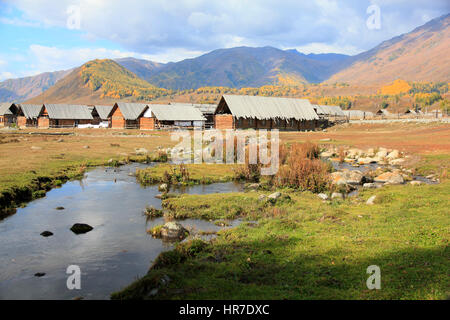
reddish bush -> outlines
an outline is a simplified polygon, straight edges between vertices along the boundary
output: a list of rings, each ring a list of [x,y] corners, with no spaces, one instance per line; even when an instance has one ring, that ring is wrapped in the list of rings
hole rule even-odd
[[[318,159],[320,152],[319,147],[315,144],[309,142],[302,144],[295,144],[291,146],[287,160],[286,165],[281,165],[275,178],[273,183],[277,186],[282,187],[290,187],[302,190],[308,190],[314,192],[321,192],[327,189],[329,185],[329,165]]]

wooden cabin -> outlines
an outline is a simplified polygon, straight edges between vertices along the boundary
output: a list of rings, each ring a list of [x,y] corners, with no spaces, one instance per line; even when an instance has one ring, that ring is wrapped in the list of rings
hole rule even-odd
[[[43,128],[71,128],[76,127],[81,124],[88,124],[92,123],[93,119],[92,113],[88,106],[84,105],[53,104],[44,104],[43,108],[38,118],[38,127]]]
[[[149,107],[140,120],[140,129],[161,129],[184,128],[204,128],[206,119],[200,110],[191,105],[187,104],[164,105],[154,104],[150,104]]]
[[[148,108],[148,104],[132,103],[115,103],[110,113],[111,128],[116,129],[140,129],[140,119]]]
[[[1,127],[10,126],[15,123],[16,123],[17,119],[18,108],[16,104],[12,103],[1,103],[0,106],[0,125]]]
[[[90,106],[92,109],[92,113],[94,120],[93,119],[93,124],[98,125],[98,126],[103,128],[107,128],[111,127],[111,113],[113,108],[112,104],[111,106],[103,105],[93,105],[95,106]]]
[[[313,130],[319,126],[319,118],[310,102],[305,99],[301,99],[270,97],[255,96],[223,95],[215,111],[214,121],[216,129],[274,129],[294,131]]]
[[[38,120],[39,116],[43,110],[44,106],[43,105],[29,104],[19,104],[18,107],[17,124],[20,128],[33,127],[38,127]]]

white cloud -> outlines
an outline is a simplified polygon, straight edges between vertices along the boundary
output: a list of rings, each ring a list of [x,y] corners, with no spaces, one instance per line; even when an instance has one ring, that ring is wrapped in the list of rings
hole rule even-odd
[[[80,9],[81,29],[89,39],[105,39],[115,42],[130,51],[153,56],[169,52],[204,52],[219,48],[240,45],[287,47],[317,47],[317,43],[323,43],[321,50],[328,46],[340,52],[358,52],[372,48],[382,41],[411,30],[428,19],[447,13],[450,9],[448,0],[423,1],[417,0],[375,0],[369,1],[351,0],[347,1],[329,0],[302,1],[294,0],[267,0],[263,1],[243,0],[214,1],[210,0],[154,0],[150,1],[130,0],[124,1],[114,0],[63,0],[59,1],[47,0],[7,0],[24,13],[24,19],[45,25],[66,27],[68,17],[66,11],[70,5],[78,5]],[[381,6],[382,28],[376,31],[368,30],[365,23],[367,18],[366,9],[372,2]]]
[[[15,78],[15,75],[13,73],[5,71],[6,72],[0,72],[0,81],[2,81],[8,79]]]
[[[311,53],[337,53],[351,55],[357,54],[359,52],[357,48],[352,46],[337,45],[322,43],[310,43],[308,44],[303,46],[295,47],[296,50],[302,53],[308,54]]]
[[[27,63],[23,66],[25,67],[20,76],[30,76],[45,72],[69,69],[80,66],[90,60],[97,59],[112,59],[128,57],[132,57],[160,62],[177,61],[186,57],[195,57],[203,53],[199,51],[192,51],[181,49],[173,49],[153,55],[151,54],[144,54],[128,51],[124,51],[101,48],[81,48],[65,49],[56,47],[44,46],[36,44],[31,44],[27,53]],[[0,60],[0,66],[6,61]]]

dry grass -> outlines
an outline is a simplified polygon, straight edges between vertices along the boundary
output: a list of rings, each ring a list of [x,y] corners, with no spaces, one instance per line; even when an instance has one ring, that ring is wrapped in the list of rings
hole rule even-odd
[[[109,159],[124,159],[135,154],[135,148],[145,148],[150,152],[157,152],[157,146],[168,147],[174,144],[167,132],[147,133],[141,136],[139,131],[125,131],[94,129],[87,129],[75,130],[76,135],[61,136],[30,135],[29,132],[50,133],[61,132],[65,133],[75,131],[70,129],[36,130],[21,130],[14,134],[9,134],[0,131],[0,176],[0,191],[11,186],[24,185],[34,178],[41,176],[51,176],[59,173],[72,166],[78,167],[105,163]]]
[[[289,153],[287,159],[286,164],[280,166],[278,172],[274,178],[272,183],[278,187],[290,187],[302,190],[308,190],[314,192],[320,192],[326,190],[329,186],[329,166],[324,162],[319,159],[320,150],[317,144],[307,142],[302,144],[297,143],[290,146]]]
[[[438,123],[381,123],[379,124],[347,124],[334,127],[328,128],[327,132],[280,132],[280,139],[285,143],[305,142],[310,141],[322,144],[325,144],[319,140],[326,138],[332,139],[328,144],[353,146],[358,148],[381,147],[396,149],[405,152],[415,154],[450,154],[450,124]]]

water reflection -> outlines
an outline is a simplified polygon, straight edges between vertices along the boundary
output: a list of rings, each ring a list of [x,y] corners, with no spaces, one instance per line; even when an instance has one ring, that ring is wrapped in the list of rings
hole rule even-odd
[[[143,187],[129,174],[146,165],[138,164],[131,164],[118,168],[98,168],[88,172],[83,180],[67,182],[60,188],[52,190],[45,197],[29,203],[27,207],[17,209],[16,213],[0,222],[0,299],[69,299],[81,296],[90,299],[108,299],[111,292],[119,290],[147,272],[149,266],[161,251],[171,249],[172,246],[152,237],[145,232],[150,226],[162,223],[162,218],[155,219],[147,223],[142,211],[147,205],[161,209],[161,200],[154,198],[159,193],[156,186]],[[242,191],[242,186],[231,183],[222,183],[205,186],[195,186],[176,191],[197,194]],[[72,264],[79,265],[82,271],[81,290],[68,290],[66,286],[66,267]],[[217,231],[219,227],[207,221],[186,220],[182,222],[185,227],[208,231]],[[68,229],[75,223],[86,223],[95,228],[91,232],[77,236]],[[39,235],[46,230],[51,231],[54,235],[46,238]],[[37,272],[45,273],[44,277],[34,277]],[[65,210],[56,210],[61,205]]]

